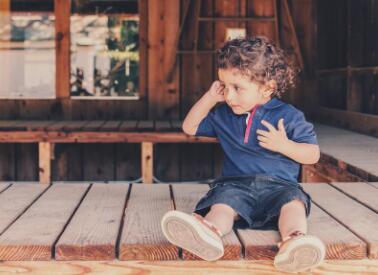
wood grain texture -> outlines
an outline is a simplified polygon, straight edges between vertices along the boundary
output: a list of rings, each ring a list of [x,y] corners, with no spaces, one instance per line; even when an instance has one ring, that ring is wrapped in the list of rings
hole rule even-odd
[[[108,260],[115,259],[116,253],[116,243],[123,214],[126,197],[129,188],[128,184],[111,185],[109,184],[94,184],[91,188],[57,243],[55,247],[55,258],[59,260]]]
[[[4,232],[4,230],[24,212],[47,187],[48,189],[48,185],[30,184],[14,184],[0,194],[0,234]],[[9,184],[2,184],[0,190],[2,190]]]
[[[327,184],[317,183],[319,184],[302,184],[305,190],[311,195],[314,202],[335,219],[341,223],[365,242],[368,244],[368,257],[373,258],[378,258],[378,231],[375,229],[378,228],[378,217],[377,213],[368,208],[337,190],[337,189]]]
[[[168,211],[173,209],[173,203],[170,196],[169,184],[156,184],[152,185],[142,184],[133,184],[131,190],[130,196],[127,203],[122,233],[120,240],[119,260],[173,260],[178,259],[178,251],[177,247],[169,243],[165,238],[161,230],[160,221],[164,214]]]
[[[48,189],[35,203],[0,236],[0,260],[50,260],[52,257],[52,251],[54,243],[77,206],[85,192],[88,188],[88,184],[73,185],[55,184]]]

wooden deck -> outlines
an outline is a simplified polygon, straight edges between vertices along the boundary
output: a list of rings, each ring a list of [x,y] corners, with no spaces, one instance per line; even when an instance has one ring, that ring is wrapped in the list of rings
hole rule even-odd
[[[184,268],[183,262],[188,261],[186,268],[193,265],[187,260],[199,260],[194,256],[167,242],[160,229],[160,220],[165,212],[174,209],[191,212],[199,198],[203,196],[209,188],[207,184],[156,184],[152,185],[138,184],[70,183],[54,183],[50,186],[33,183],[0,183],[0,262],[0,271],[23,264],[19,261],[50,261],[39,266],[29,262],[24,263],[42,269],[52,267],[50,262],[69,261],[78,261],[85,266],[87,261],[105,261],[129,268],[141,264],[134,261],[146,261],[159,269],[171,266],[170,262],[177,262]],[[311,194],[314,202],[309,220],[309,233],[317,235],[325,242],[327,249],[326,257],[329,265],[341,263],[359,268],[359,264],[378,272],[378,189],[378,183],[360,183],[303,184],[304,188]],[[272,270],[272,260],[277,250],[276,246],[279,236],[278,231],[236,230],[224,238],[225,256],[217,263],[206,263],[210,266],[222,265],[222,261],[232,261],[236,269],[250,268],[255,263],[262,270]],[[334,268],[346,271],[344,265]],[[101,263],[91,263],[101,269]]]

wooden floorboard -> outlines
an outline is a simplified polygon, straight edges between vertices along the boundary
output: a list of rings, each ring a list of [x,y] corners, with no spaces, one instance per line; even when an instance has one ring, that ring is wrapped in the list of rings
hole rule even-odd
[[[116,255],[116,244],[127,193],[129,188],[128,184],[111,185],[107,184],[94,184],[91,188],[70,222],[64,231],[55,247],[55,260],[108,260],[115,259]]]
[[[51,260],[54,243],[55,242],[89,186],[85,184],[77,185],[69,185],[57,184],[52,186],[19,218],[0,236],[0,260]]]
[[[378,138],[373,137],[342,129],[315,123],[315,128],[317,135],[319,144],[322,152],[326,154],[369,173],[378,178]]]
[[[348,182],[349,183],[331,183],[332,186],[356,200],[378,213],[378,189],[366,183],[362,182],[357,183],[353,182],[352,183]]]
[[[163,215],[168,211],[173,209],[173,202],[170,195],[170,189],[168,184],[133,184],[131,188],[130,196],[127,203],[122,233],[120,241],[119,256],[120,260],[174,260],[178,259],[178,251],[177,247],[169,243],[165,238],[161,230],[160,222]]]
[[[226,274],[231,275],[236,274],[245,275],[249,274],[258,275],[282,275],[283,273],[275,269],[271,260],[259,261],[218,261],[214,262],[196,261],[184,261],[179,261],[25,261],[5,261],[0,263],[0,272],[6,274],[10,274],[22,272],[26,274],[159,274],[163,275],[168,274],[189,275],[215,275]],[[299,274],[311,274],[322,275],[339,274],[346,275],[350,274],[367,275],[373,275],[378,274],[378,260],[364,259],[362,260],[351,260],[325,261],[321,266],[316,268],[311,272],[304,272]]]
[[[313,201],[326,212],[368,244],[368,256],[371,258],[378,258],[378,231],[376,230],[378,227],[378,217],[377,213],[339,191],[335,188],[328,184],[323,183],[311,184],[302,184],[304,188],[311,196]]]
[[[0,261],[54,260],[54,255],[56,260],[105,261],[113,260],[142,261],[179,261],[179,248],[167,242],[162,233],[160,225],[162,216],[168,211],[175,208],[191,214],[199,200],[209,189],[208,185],[196,183],[186,184],[119,184],[109,184],[89,182],[67,182],[55,183],[51,186],[36,184],[26,184],[2,182],[0,186],[0,204],[0,241]],[[378,189],[369,183],[361,183],[302,184],[313,200],[311,212],[308,221],[308,233],[319,237],[327,246],[326,260],[364,259],[368,257],[377,260],[378,234],[378,214],[376,200]],[[278,231],[244,230],[240,229],[223,237],[225,248],[225,255],[219,262],[238,260],[249,261],[272,261],[277,251],[277,243],[280,239]],[[198,260],[198,258],[184,250],[182,254],[182,260]]]
[[[0,192],[1,192],[10,186],[10,183],[1,183],[0,181]]]
[[[0,194],[0,234],[30,206],[35,200],[48,186],[39,184],[13,184],[13,185]]]

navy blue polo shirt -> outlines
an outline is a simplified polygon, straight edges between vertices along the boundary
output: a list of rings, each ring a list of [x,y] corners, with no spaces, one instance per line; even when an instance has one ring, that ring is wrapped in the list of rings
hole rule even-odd
[[[277,130],[279,118],[283,118],[286,132],[289,139],[296,142],[301,143],[317,144],[317,140],[313,125],[306,121],[304,114],[293,106],[282,101],[274,97],[265,104],[258,107],[253,117],[248,142],[244,144],[244,137],[246,129],[246,123],[247,113],[239,115],[235,114],[230,107],[226,104],[219,105],[204,118],[199,125],[195,136],[217,137],[224,152],[225,156],[222,169],[222,176],[248,175],[252,174],[257,175],[267,175],[289,181],[294,182],[298,182],[298,178],[300,167],[299,163],[279,153],[271,151],[262,147],[258,143],[256,129],[268,130],[261,122],[262,119],[272,124]]]

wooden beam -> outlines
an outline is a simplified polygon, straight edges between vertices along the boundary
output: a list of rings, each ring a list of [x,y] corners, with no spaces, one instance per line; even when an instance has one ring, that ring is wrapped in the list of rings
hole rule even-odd
[[[142,152],[141,156],[142,162],[142,182],[145,183],[153,183],[153,143],[151,142],[142,142],[142,147],[141,145]]]
[[[179,31],[175,34],[174,41],[174,47],[173,51],[169,53],[168,60],[168,69],[167,73],[166,80],[169,83],[173,81],[173,79],[175,72],[177,64],[177,53],[179,49],[179,44],[180,40],[187,18],[188,12],[189,14],[189,9],[191,1],[187,1],[183,2],[184,7],[183,10],[183,16],[182,21],[180,25]]]
[[[55,26],[56,60],[56,71],[55,75],[56,91],[56,98],[70,98],[70,25],[71,1],[61,0],[55,0],[54,4],[55,16]]]
[[[340,110],[329,108],[322,107],[318,107],[311,110],[309,116],[316,121],[326,124],[331,125],[342,128],[347,129],[371,136],[378,137],[378,116],[376,115],[365,114],[357,112],[348,111]]]
[[[300,47],[294,24],[289,7],[287,0],[282,0],[282,2],[281,2],[284,15],[283,18],[286,18],[286,23],[289,30],[290,30],[289,35],[289,39],[290,43],[294,50],[295,55],[300,69],[303,70],[304,66],[304,63],[300,48]]]
[[[259,16],[239,17],[225,16],[223,17],[199,17],[198,20],[200,21],[215,22],[219,21],[236,22],[259,21],[266,21],[271,22],[275,21],[275,17],[269,16]]]
[[[0,139],[0,143],[32,143],[46,141],[56,143],[106,143],[127,142],[138,143],[143,142],[166,143],[196,143],[200,142],[209,143],[214,143],[218,140],[214,138],[190,136],[181,132],[174,133],[166,132],[162,133],[150,132],[69,132],[51,131],[53,132],[37,131],[30,132],[24,131],[1,131]]]
[[[52,144],[49,142],[39,142],[39,179],[40,183],[45,184],[50,184],[51,182],[51,168],[52,148]]]

